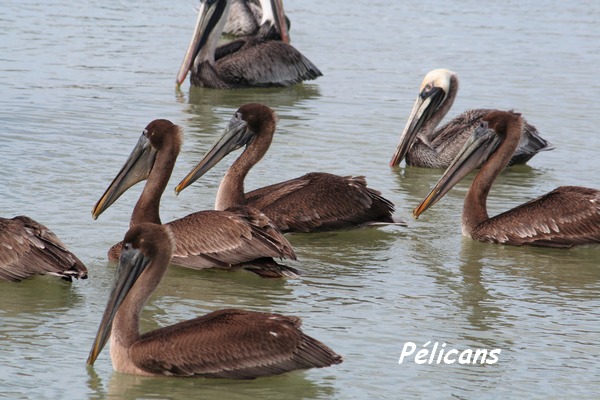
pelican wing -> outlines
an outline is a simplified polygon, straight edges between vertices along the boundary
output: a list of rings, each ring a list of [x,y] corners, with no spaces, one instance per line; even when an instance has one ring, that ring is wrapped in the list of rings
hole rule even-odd
[[[250,192],[246,196],[247,205],[261,209],[282,231],[297,231],[306,232],[335,229],[355,226],[374,221],[393,223],[392,215],[394,211],[394,204],[382,197],[378,191],[368,188],[364,177],[339,176],[326,173],[310,173],[301,177],[274,185],[269,186]]]
[[[176,238],[176,248],[174,252],[172,263],[176,265],[197,269],[201,269],[214,267],[229,268],[233,265],[247,263],[258,262],[258,266],[264,268],[281,268],[292,271],[294,269],[277,264],[268,258],[276,258],[297,259],[290,243],[283,235],[271,222],[268,217],[259,211],[248,207],[236,207],[225,211],[216,211],[212,210],[197,212],[167,223]],[[119,259],[122,243],[120,242],[112,247],[109,251],[109,259],[114,262]],[[259,269],[249,268],[253,271],[259,273]]]
[[[293,47],[280,41],[263,41],[256,39],[249,39],[244,47],[228,56],[218,59],[215,66],[221,79],[231,85],[240,87],[251,86],[289,86],[305,80],[312,80],[322,75],[319,69],[309,60]]]
[[[216,61],[222,58],[238,51],[245,45],[247,39],[237,39],[220,46],[215,49],[215,53],[214,55]]]
[[[453,119],[435,131],[433,140],[431,142],[438,154],[448,151],[450,160],[458,153],[462,146],[481,122],[483,117],[496,110],[490,109],[472,109],[464,112]],[[546,151],[555,149],[550,143],[540,136],[536,128],[525,121],[523,133],[517,149],[510,161],[508,165],[524,164],[528,161],[540,151]]]
[[[204,316],[144,334],[129,350],[133,362],[140,368],[146,371],[157,374],[184,376],[199,376],[217,378],[251,379],[257,377],[278,374],[293,370],[327,366],[341,362],[341,357],[320,342],[304,334],[299,328],[301,323],[298,318],[232,309],[214,311]]]
[[[539,135],[539,133],[535,127],[525,121],[523,131],[519,145],[508,165],[520,164],[524,164],[540,151],[546,151],[553,150],[555,147]]]
[[[223,211],[204,211],[191,214],[183,218],[173,221],[168,224],[173,231],[177,240],[174,260],[176,264],[188,257],[193,257],[197,255],[204,255],[229,265],[246,262],[265,257],[284,258],[295,259],[295,255],[289,242],[272,224],[270,220],[262,213],[257,210],[247,207],[238,207]]]
[[[521,245],[534,245],[554,247],[569,247],[579,244],[585,244],[600,243],[600,191],[586,188],[571,186],[562,186],[545,195],[492,218],[479,225],[473,233],[473,238],[483,241]]]
[[[480,123],[482,118],[490,112],[494,110],[491,109],[471,109],[460,114],[435,131],[433,140],[431,140],[434,148],[442,147],[449,145],[453,142],[458,142],[456,152],[458,152],[464,143],[470,136]]]
[[[34,275],[43,274],[56,275],[68,280],[87,277],[87,270],[83,263],[72,253],[66,247],[48,228],[25,216],[20,216],[10,219],[0,219],[0,279],[11,281],[19,281]]]

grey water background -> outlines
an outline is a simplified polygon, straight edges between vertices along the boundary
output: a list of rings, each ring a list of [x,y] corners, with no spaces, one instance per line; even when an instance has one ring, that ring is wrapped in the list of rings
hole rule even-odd
[[[325,73],[319,80],[290,88],[230,91],[175,88],[174,80],[195,21],[195,1],[5,1],[0,7],[0,160],[0,216],[25,214],[49,226],[88,266],[90,279],[70,284],[42,276],[17,284],[0,282],[0,397],[13,399],[198,398],[250,399],[481,398],[592,398],[600,396],[600,247],[586,247],[567,250],[509,247],[476,243],[460,236],[462,201],[470,180],[466,179],[418,220],[411,219],[412,211],[443,171],[404,167],[391,169],[387,166],[425,73],[434,68],[446,67],[458,72],[462,84],[449,118],[469,108],[486,107],[518,110],[557,148],[501,175],[490,194],[490,214],[498,213],[567,183],[599,188],[600,60],[600,3],[591,1],[499,2],[429,0],[417,2],[286,0],[285,7],[292,22],[291,41]],[[123,237],[141,185],[128,192],[95,222],[90,210],[120,168],[148,122],[165,117],[185,128],[185,143],[161,206],[163,222],[213,206],[219,180],[234,157],[230,157],[177,198],[172,190],[222,132],[236,108],[249,101],[263,102],[278,111],[280,122],[270,152],[246,179],[250,189],[317,171],[366,176],[369,183],[397,205],[396,215],[410,223],[407,228],[391,227],[289,237],[300,259],[290,264],[306,272],[301,279],[285,281],[262,280],[248,273],[199,272],[173,267],[142,314],[142,329],[153,329],[229,306],[303,317],[305,331],[344,355],[343,365],[251,381],[143,378],[113,373],[107,347],[91,369],[84,365],[116,270],[105,258],[108,247]],[[446,349],[502,349],[497,363],[492,365],[416,364],[413,356],[398,364],[404,343],[413,341],[419,351],[428,342],[446,343]]]

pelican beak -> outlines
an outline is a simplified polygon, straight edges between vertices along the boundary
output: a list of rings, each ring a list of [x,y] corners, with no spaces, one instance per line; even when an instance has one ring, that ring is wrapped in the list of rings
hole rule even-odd
[[[248,128],[247,122],[243,120],[240,114],[236,113],[229,123],[222,137],[218,139],[211,149],[205,155],[196,167],[191,171],[187,175],[175,188],[175,192],[178,194],[184,189],[202,176],[227,155],[231,152],[236,150],[249,143],[254,138],[255,134],[252,130]]]
[[[91,350],[86,364],[92,365],[108,341],[112,327],[112,323],[119,308],[134,284],[150,262],[150,258],[137,249],[129,248],[121,252],[120,260],[114,284]]]
[[[229,1],[218,1],[209,3],[205,0],[201,0],[197,18],[193,34],[176,79],[176,83],[178,87],[183,83],[198,54],[203,48],[207,48],[206,43],[210,40],[217,41],[221,34],[227,18],[221,18],[224,13],[228,12]],[[220,24],[220,29],[215,28]],[[209,56],[214,58],[214,53]]]
[[[283,0],[271,0],[271,6],[273,10],[274,20],[276,29],[279,31],[281,38],[282,42],[289,44],[290,40],[287,23],[283,7]]]
[[[419,131],[440,105],[445,100],[446,94],[443,89],[436,87],[428,91],[422,91],[417,98],[415,102],[409,118],[400,138],[400,140],[395,152],[390,162],[391,167],[397,166],[404,159],[415,140]]]
[[[488,128],[487,122],[482,122],[482,124],[476,129],[434,187],[426,197],[413,212],[414,217],[417,218],[430,207],[438,201],[453,187],[469,173],[483,164],[495,150],[503,139],[492,129]]]
[[[97,219],[99,215],[112,205],[125,191],[135,184],[143,180],[148,178],[156,157],[157,152],[152,146],[144,131],[127,160],[118,174],[94,207],[92,213],[93,218]]]

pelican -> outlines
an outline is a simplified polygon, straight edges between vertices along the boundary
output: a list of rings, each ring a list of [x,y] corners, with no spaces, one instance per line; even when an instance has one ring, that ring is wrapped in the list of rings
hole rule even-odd
[[[268,40],[257,37],[248,37],[239,39],[217,48],[217,44],[222,32],[230,6],[230,0],[202,0],[194,32],[175,82],[180,86],[191,68],[191,84],[210,88],[227,89],[250,87],[290,86],[305,80],[315,79],[322,74],[314,64],[293,47],[284,41]],[[278,19],[279,30],[283,39],[287,36],[287,26]]]
[[[225,24],[223,32],[230,35],[237,36],[256,36],[268,40],[281,40],[289,44],[289,35],[287,35],[291,23],[284,13],[282,0],[232,0],[230,9],[227,20]],[[281,29],[282,20],[285,20],[286,29]]]
[[[435,130],[437,126],[451,108],[458,90],[458,78],[455,72],[445,69],[436,69],[426,75],[421,85],[418,96],[403,132],[398,146],[390,162],[390,166],[397,166],[406,156],[406,163],[413,166],[431,168],[447,168],[468,138],[484,116],[494,110],[488,109],[475,109],[466,111],[455,118],[440,128]],[[551,150],[555,148],[539,135],[535,127],[525,122],[524,133],[508,165],[525,163],[540,151]]]
[[[114,370],[123,373],[139,375],[248,379],[279,374],[299,369],[318,368],[341,363],[343,358],[322,343],[306,335],[300,330],[301,320],[296,317],[234,309],[222,309],[199,317],[139,335],[140,314],[145,303],[163,278],[176,246],[173,235],[167,226],[150,223],[141,223],[131,228],[125,235],[123,249],[114,284],[87,362],[93,364],[110,337],[110,352]]]
[[[224,134],[198,164],[179,184],[175,189],[177,194],[203,175],[229,153],[246,145],[244,151],[228,170],[219,187],[215,207],[218,211],[234,206],[244,205],[254,207],[265,213],[282,232],[305,232],[322,231],[345,228],[368,224],[405,224],[392,218],[394,207],[393,203],[382,197],[378,191],[368,188],[364,177],[339,176],[326,173],[309,173],[301,177],[244,193],[244,178],[252,167],[261,160],[270,146],[276,127],[276,115],[273,110],[263,104],[249,103],[239,108],[231,120]]]
[[[203,211],[194,213],[168,223],[177,241],[173,263],[180,266],[198,269],[216,267],[226,269],[242,267],[265,277],[297,277],[299,273],[295,269],[276,263],[274,257],[296,259],[292,246],[264,214],[248,207],[239,207],[223,211]],[[182,144],[182,134],[179,127],[168,120],[159,119],[151,122],[144,130],[131,154],[122,168],[93,209],[92,213],[94,220],[128,189],[139,181],[148,179],[131,216],[130,227],[143,222],[161,223],[159,213],[160,199],[169,180]],[[108,254],[111,261],[117,261],[123,244],[119,243],[111,247]]]
[[[84,264],[60,241],[56,235],[45,226],[26,216],[18,216],[13,218],[0,218],[0,280],[15,282],[37,275],[52,275],[57,276],[71,282],[73,278],[87,279],[87,270]]]
[[[493,111],[484,117],[478,127],[439,181],[423,201],[413,212],[416,218],[440,199],[459,181],[479,165],[483,164],[473,181],[466,195],[462,217],[462,231],[464,235],[478,241],[516,245],[531,245],[553,247],[570,247],[576,245],[600,243],[600,191],[576,186],[562,186],[543,196],[491,218],[488,215],[486,205],[488,193],[496,178],[507,165],[522,139],[525,127],[525,120],[519,114],[511,112]]]

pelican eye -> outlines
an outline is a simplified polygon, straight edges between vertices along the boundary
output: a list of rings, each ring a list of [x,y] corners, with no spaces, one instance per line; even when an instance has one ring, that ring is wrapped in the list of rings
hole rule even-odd
[[[129,250],[131,248],[131,244],[129,243],[124,243],[123,247],[125,251],[126,250]]]
[[[424,99],[431,95],[433,90],[435,89],[435,86],[431,83],[427,83],[422,90],[420,96]]]

